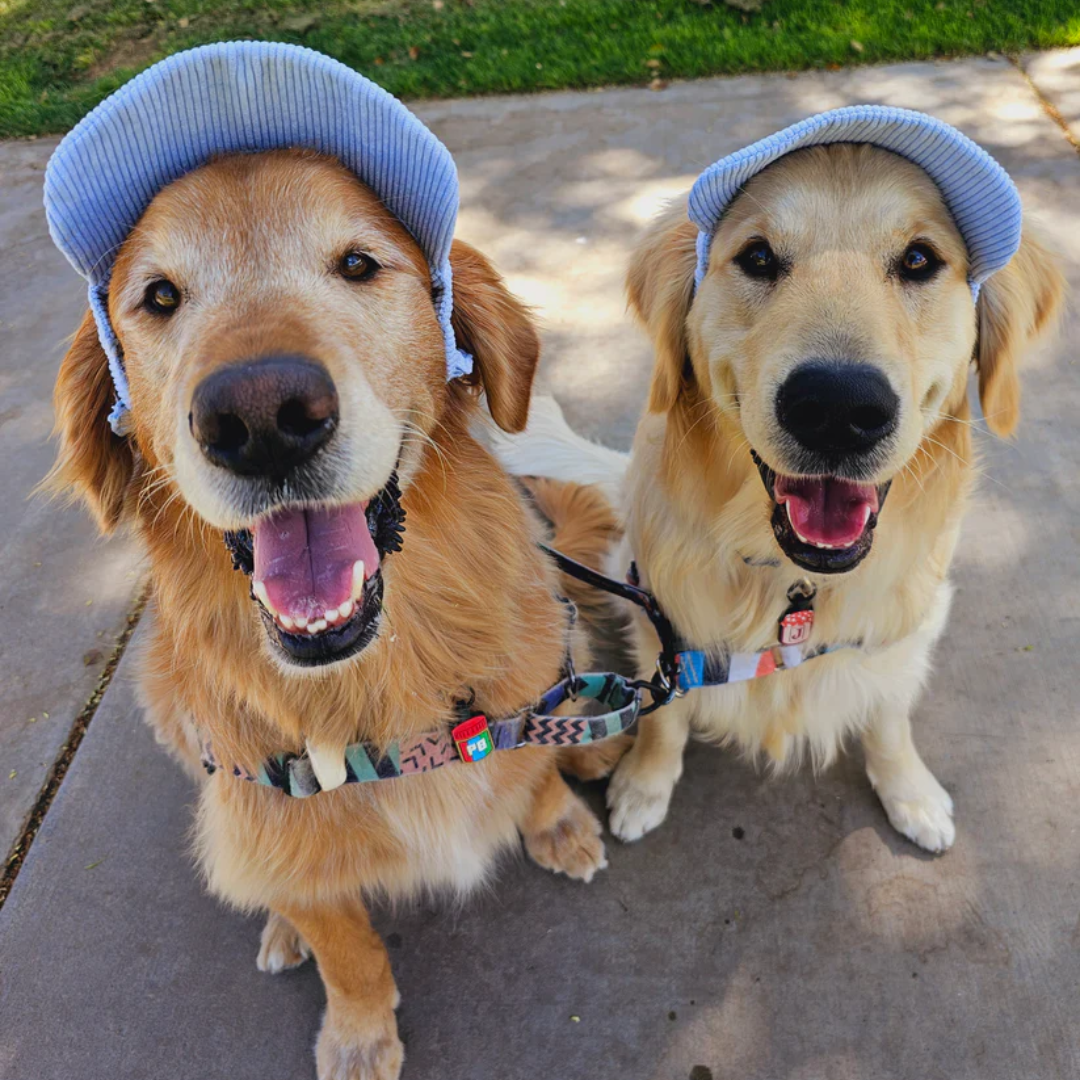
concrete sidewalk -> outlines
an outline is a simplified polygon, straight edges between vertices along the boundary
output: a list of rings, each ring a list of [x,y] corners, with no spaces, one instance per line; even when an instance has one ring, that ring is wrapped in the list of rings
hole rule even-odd
[[[609,847],[611,867],[588,887],[557,879],[523,862],[508,865],[496,888],[457,911],[435,906],[379,914],[404,1002],[400,1016],[410,1080],[913,1080],[1060,1080],[1080,1074],[1075,1004],[1080,998],[1080,741],[1073,685],[1080,642],[1076,584],[1080,553],[1075,315],[1056,345],[1033,357],[1026,375],[1024,424],[1015,444],[981,439],[985,479],[956,560],[957,602],[930,691],[916,716],[921,751],[958,802],[958,845],[943,859],[928,858],[893,834],[854,759],[822,775],[767,781],[715,748],[693,749],[667,825],[639,844]],[[820,109],[867,100],[928,110],[966,130],[1010,169],[1030,210],[1063,252],[1074,289],[1080,282],[1080,158],[1048,104],[1080,135],[1080,51],[1032,58],[1026,72],[992,60],[677,84],[662,92],[623,90],[431,104],[417,109],[455,152],[464,187],[460,235],[487,251],[546,320],[544,378],[579,429],[625,447],[644,397],[650,352],[626,319],[620,284],[636,228],[717,156]],[[0,916],[0,1080],[102,1080],[308,1077],[323,993],[313,967],[272,979],[254,968],[260,924],[225,912],[202,893],[184,847],[194,792],[144,729],[131,697],[129,654],[112,683]],[[0,820],[10,841],[97,675],[81,654],[117,631],[134,589],[135,556],[122,544],[98,545],[80,516],[19,501],[50,459],[35,440],[48,429],[48,394],[65,336],[82,308],[78,283],[44,242],[38,185],[51,142],[1,145],[0,244],[12,255],[0,272],[0,446],[10,467],[0,481],[1,609],[20,630],[0,644],[0,676],[8,687],[0,729],[1,785],[20,753],[43,763],[28,783],[0,790]],[[47,690],[58,739],[27,722]]]

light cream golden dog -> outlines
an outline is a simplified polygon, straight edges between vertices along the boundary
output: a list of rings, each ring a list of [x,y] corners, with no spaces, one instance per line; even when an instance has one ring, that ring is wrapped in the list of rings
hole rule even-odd
[[[944,851],[954,840],[953,803],[914,748],[910,716],[950,609],[948,573],[973,478],[968,376],[974,358],[985,422],[998,435],[1011,434],[1019,418],[1018,364],[1026,347],[1053,320],[1064,286],[1056,261],[1028,233],[1013,261],[985,284],[976,308],[968,285],[966,247],[935,185],[921,169],[884,149],[839,145],[792,152],[752,179],[726,212],[715,238],[706,277],[694,295],[695,229],[680,205],[656,221],[633,254],[628,280],[629,303],[653,341],[656,357],[648,404],[628,459],[576,438],[552,404],[537,403],[527,434],[502,443],[500,453],[512,471],[597,484],[622,511],[626,537],[609,552],[608,572],[621,579],[632,560],[683,638],[697,649],[720,644],[729,652],[757,652],[772,647],[791,586],[805,577],[816,588],[814,642],[864,644],[768,677],[693,691],[646,719],[608,789],[612,831],[623,840],[636,840],[664,821],[691,730],[786,768],[808,757],[818,767],[828,764],[848,735],[861,737],[870,779],[894,827],[927,851]],[[834,401],[837,369],[860,380],[859,446],[834,456],[837,480],[807,448]],[[641,676],[651,675],[659,646],[650,625],[637,613],[635,625]]]
[[[303,800],[199,766],[200,744],[209,741],[218,762],[254,771],[276,751],[308,752],[321,780],[341,763],[346,744],[362,740],[381,744],[447,726],[464,700],[493,717],[512,716],[560,678],[568,643],[567,611],[555,598],[555,574],[535,546],[536,531],[512,482],[468,432],[481,383],[495,421],[510,431],[524,425],[539,345],[529,317],[482,256],[461,243],[454,245],[455,334],[477,361],[479,381],[445,383],[445,343],[435,317],[427,262],[406,230],[353,175],[329,159],[298,151],[225,157],[183,177],[158,194],[118,256],[110,290],[110,318],[122,342],[133,402],[134,434],[119,440],[105,420],[114,397],[106,362],[89,314],[63,363],[56,392],[60,450],[52,484],[82,494],[106,531],[129,521],[149,551],[153,587],[153,628],[142,662],[141,691],[159,738],[201,779],[197,848],[212,891],[242,909],[270,911],[257,963],[273,973],[316,956],[329,1002],[316,1053],[321,1080],[394,1080],[403,1062],[394,1013],[398,998],[385,948],[369,922],[364,896],[405,897],[426,889],[464,892],[486,878],[497,854],[520,843],[542,865],[587,881],[605,862],[598,821],[558,775],[554,750],[528,748],[393,781],[346,785]],[[403,551],[391,554],[368,531],[366,508],[386,490],[396,469],[407,514]],[[255,580],[235,571],[222,532],[253,531]],[[308,530],[306,547],[287,539],[293,529]],[[307,610],[310,595],[326,596],[325,610]]]

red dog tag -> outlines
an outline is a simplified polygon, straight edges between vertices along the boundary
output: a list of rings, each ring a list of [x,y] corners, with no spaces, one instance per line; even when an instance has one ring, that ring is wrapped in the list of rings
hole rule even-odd
[[[494,746],[487,719],[484,715],[480,714],[455,726],[451,731],[451,735],[463,762],[472,763],[484,759],[492,753]]]
[[[814,619],[814,613],[812,609],[805,609],[786,612],[779,621],[779,640],[781,645],[800,645],[808,640],[812,630]]]

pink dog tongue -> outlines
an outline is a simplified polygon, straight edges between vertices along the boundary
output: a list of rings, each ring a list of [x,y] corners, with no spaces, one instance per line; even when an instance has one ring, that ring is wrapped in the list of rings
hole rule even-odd
[[[364,578],[372,577],[379,566],[379,557],[367,524],[364,503],[326,509],[285,509],[258,521],[254,530],[254,583],[263,585],[276,614],[311,620],[322,618],[326,611],[338,609],[354,596],[353,569],[358,560],[364,563]]]
[[[879,509],[877,490],[873,485],[864,485],[841,479],[776,476],[774,493],[777,503],[786,504],[790,522],[801,538],[811,543],[838,548],[850,547],[860,538],[871,515]]]

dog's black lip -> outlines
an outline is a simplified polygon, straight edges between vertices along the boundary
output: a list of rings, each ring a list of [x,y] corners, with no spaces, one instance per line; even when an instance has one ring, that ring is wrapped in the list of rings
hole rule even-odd
[[[776,502],[775,491],[776,471],[766,464],[759,454],[751,448],[750,452],[768,494],[775,506],[770,520],[774,536],[783,554],[799,568],[810,572],[823,574],[846,573],[858,566],[870,552],[877,523],[892,481],[877,485],[878,511],[870,515],[863,532],[856,543],[845,549],[822,549],[802,542],[794,532],[784,506]]]

